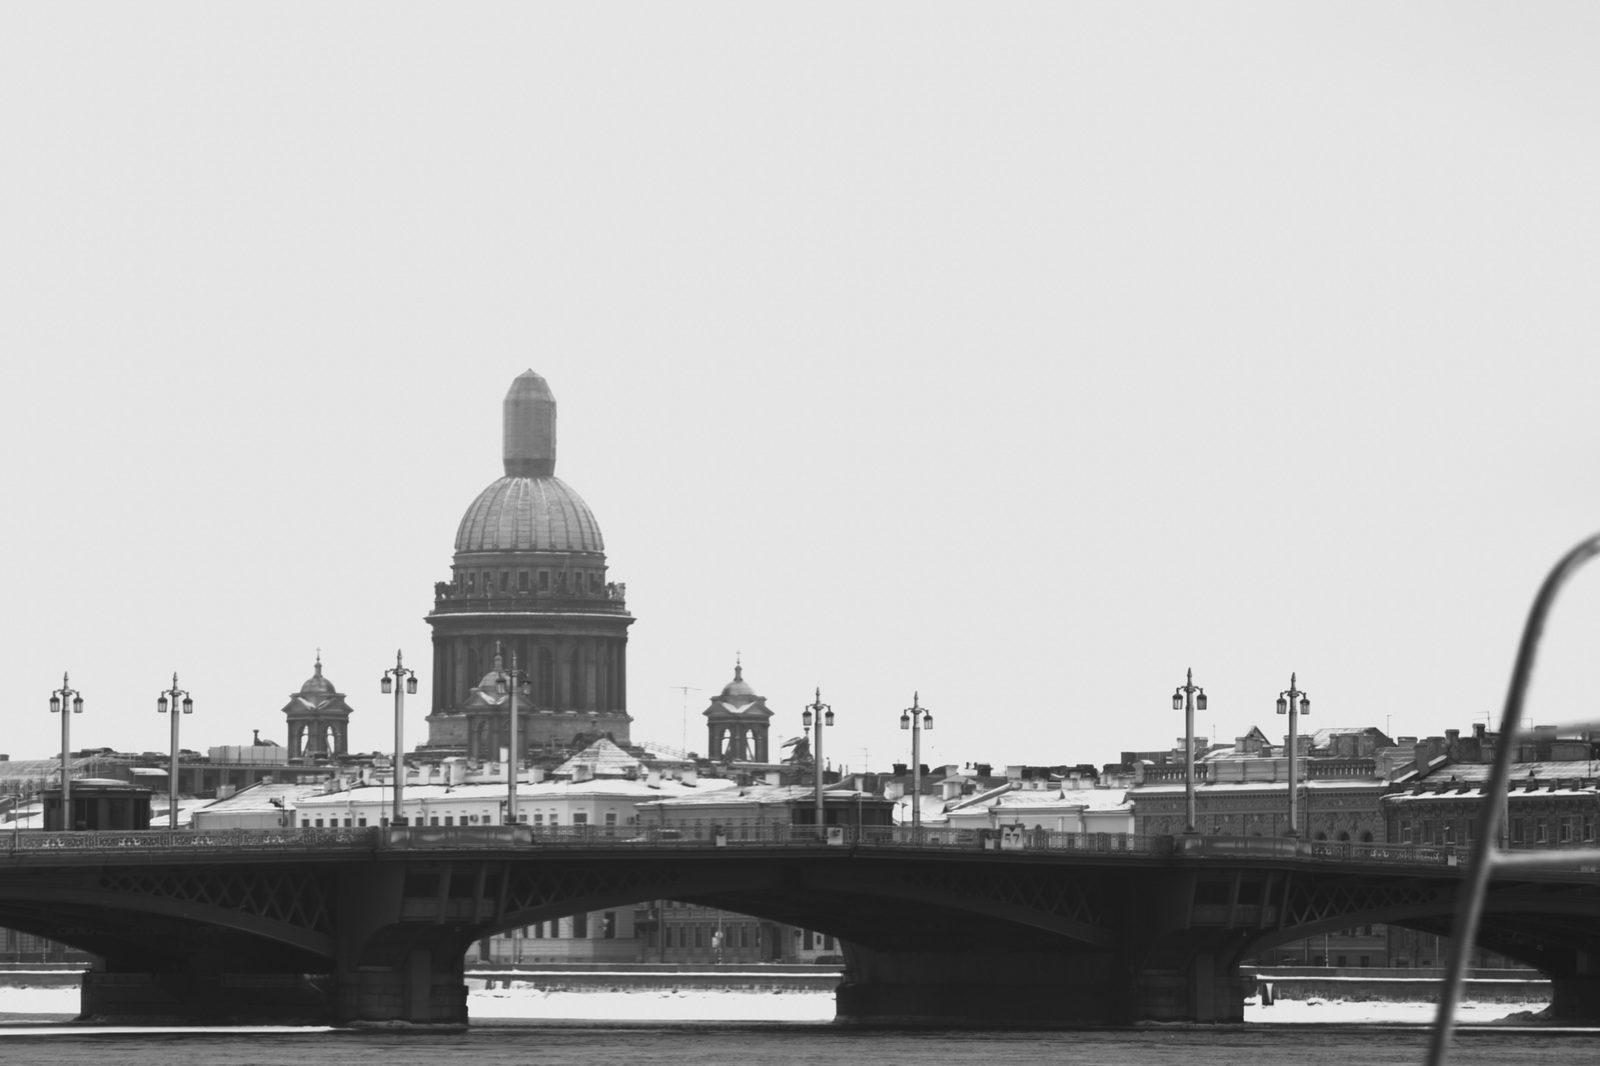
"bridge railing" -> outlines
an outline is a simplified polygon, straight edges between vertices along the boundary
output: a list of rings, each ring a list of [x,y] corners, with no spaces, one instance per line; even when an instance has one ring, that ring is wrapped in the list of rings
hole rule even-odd
[[[1018,851],[1233,860],[1252,858],[1417,866],[1455,866],[1465,859],[1465,848],[1307,840],[1286,837],[1197,835],[1187,836],[1059,832],[1013,826],[997,828],[954,828],[947,826],[824,826],[770,824],[751,826],[518,826],[411,826],[303,828],[201,832],[158,830],[0,833],[0,850],[13,859],[58,855],[131,852],[185,854],[410,851],[510,849],[838,847],[869,850]]]
[[[151,851],[192,853],[215,852],[260,852],[320,850],[370,851],[382,845],[381,828],[359,827],[260,830],[244,829],[203,832],[160,830],[71,831],[53,832],[26,831],[0,835],[0,845],[12,856],[64,853]]]
[[[1465,857],[1466,851],[1453,846],[1438,846],[1310,840],[1286,837],[1197,835],[1173,837],[1174,849],[1181,854],[1194,857],[1311,859],[1338,862],[1448,866],[1458,865]]]

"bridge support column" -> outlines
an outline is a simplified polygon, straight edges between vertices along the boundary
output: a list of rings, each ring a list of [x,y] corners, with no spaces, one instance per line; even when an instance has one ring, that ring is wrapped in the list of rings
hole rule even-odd
[[[1243,1002],[1250,989],[1234,967],[1219,963],[1215,954],[1199,953],[1190,957],[1181,969],[1167,970],[1147,968],[1135,977],[1132,1013],[1135,1020],[1214,1022],[1243,1022]]]
[[[437,951],[424,947],[410,951],[401,965],[393,968],[360,968],[338,974],[337,1019],[340,1024],[393,1022],[421,1025],[465,1026],[468,1021],[467,992],[464,975],[464,960],[462,951]]]
[[[1600,975],[1583,974],[1570,976],[1551,976],[1552,998],[1550,1013],[1553,1018],[1593,1021],[1600,1018]]]

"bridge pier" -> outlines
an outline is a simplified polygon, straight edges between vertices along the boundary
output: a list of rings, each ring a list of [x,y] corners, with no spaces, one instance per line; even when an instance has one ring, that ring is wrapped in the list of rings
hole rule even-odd
[[[464,960],[462,952],[439,952],[424,948],[411,951],[400,966],[386,969],[366,968],[341,972],[338,976],[335,1015],[339,1024],[382,1023],[400,1023],[418,1025],[466,1026],[468,1022],[467,992],[464,975]]]
[[[1214,955],[1196,955],[1182,971],[1136,970],[1126,952],[1024,952],[1020,951],[878,952],[846,945],[846,974],[836,993],[836,1020],[849,1024],[967,1026],[1127,1024],[1148,1020],[1214,1022],[1242,1022],[1246,988],[1235,969],[1218,963]]]
[[[1580,974],[1565,976],[1551,975],[1552,997],[1550,1015],[1555,1018],[1574,1020],[1594,1021],[1600,1018],[1600,975]]]

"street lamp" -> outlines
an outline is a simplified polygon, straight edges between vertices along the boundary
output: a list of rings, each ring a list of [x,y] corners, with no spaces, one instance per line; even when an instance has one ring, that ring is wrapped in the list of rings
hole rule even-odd
[[[918,693],[914,692],[913,707],[903,710],[900,720],[900,728],[912,730],[912,773],[913,777],[912,800],[912,824],[914,837],[920,838],[920,787],[921,775],[920,752],[920,732],[925,729],[930,731],[933,727],[933,719],[928,709],[920,706]]]
[[[393,803],[391,823],[397,826],[406,825],[406,820],[403,813],[403,791],[405,771],[403,756],[403,695],[417,693],[416,671],[404,667],[402,651],[397,650],[395,667],[384,672],[381,681],[381,692],[386,695],[393,692],[395,700],[394,715]],[[394,683],[403,680],[403,685]]]
[[[177,674],[173,673],[172,688],[158,694],[158,713],[169,714],[169,697],[171,718],[171,759],[169,777],[169,830],[176,831],[178,822],[180,707],[182,714],[193,714],[193,701],[188,692],[179,688]]]
[[[515,648],[511,654],[511,667],[509,671],[498,669],[496,675],[496,689],[498,694],[503,696],[510,692],[509,715],[508,782],[505,824],[516,824],[518,820],[517,794],[520,759],[519,743],[518,698],[519,689],[526,678],[526,673],[518,668]],[[497,641],[496,666],[501,664],[500,646]],[[592,725],[597,729],[596,718],[591,718]]]
[[[70,715],[74,713],[82,714],[83,702],[80,692],[70,687],[68,675],[64,671],[62,688],[52,692],[49,703],[51,712],[61,714],[62,735],[61,742],[62,829],[70,830],[76,827],[71,813],[70,782]]]
[[[824,817],[822,742],[824,724],[831,728],[834,724],[834,715],[830,705],[823,704],[820,699],[820,688],[816,688],[814,704],[805,706],[802,718],[803,726],[809,730],[814,728],[813,757],[815,772],[815,822],[819,838],[825,838]]]
[[[1277,714],[1289,714],[1288,755],[1289,827],[1286,835],[1293,837],[1298,835],[1297,759],[1298,753],[1298,715],[1309,714],[1310,706],[1308,694],[1297,688],[1296,675],[1292,672],[1290,688],[1281,692],[1276,702]]]
[[[1187,673],[1186,683],[1175,690],[1173,697],[1173,709],[1184,709],[1186,726],[1185,741],[1186,823],[1185,834],[1197,834],[1196,824],[1194,710],[1207,710],[1207,698],[1202,687],[1193,685],[1192,668]]]

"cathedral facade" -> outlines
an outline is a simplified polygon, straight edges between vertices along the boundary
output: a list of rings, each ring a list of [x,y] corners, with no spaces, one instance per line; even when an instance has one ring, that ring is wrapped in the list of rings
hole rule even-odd
[[[589,507],[573,489],[554,475],[556,452],[556,403],[544,379],[530,370],[516,378],[503,403],[504,475],[485,488],[467,509],[458,527],[450,581],[436,583],[434,609],[425,617],[433,631],[432,697],[427,749],[493,760],[508,743],[511,688],[517,692],[520,755],[557,753],[583,738],[608,734],[623,744],[630,739],[625,687],[627,631],[633,620],[625,605],[625,586],[609,579],[601,531]]]

